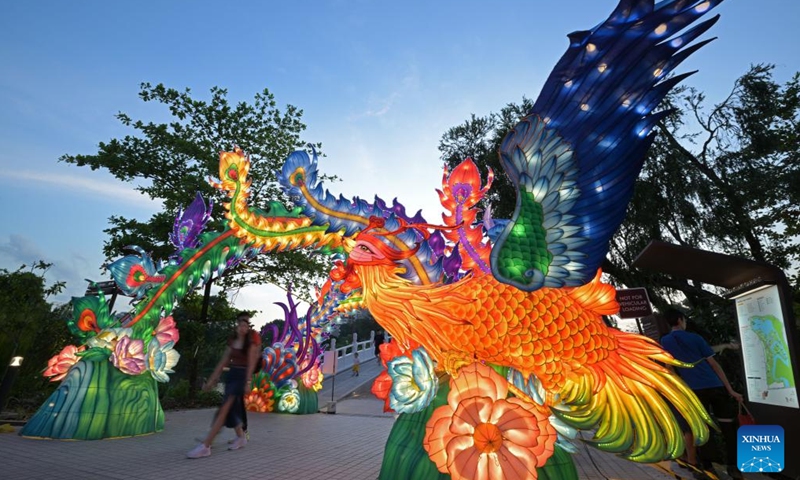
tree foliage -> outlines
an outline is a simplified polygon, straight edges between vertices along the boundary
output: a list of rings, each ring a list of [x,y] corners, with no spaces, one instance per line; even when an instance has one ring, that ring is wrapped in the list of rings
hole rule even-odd
[[[497,152],[504,137],[532,107],[534,102],[524,96],[520,104],[509,103],[498,113],[492,113],[479,117],[474,114],[462,124],[451,128],[442,136],[439,146],[443,158],[450,170],[467,158],[472,158],[485,179],[490,168],[495,174],[493,186],[480,205],[485,210],[490,204],[495,218],[510,218],[515,208],[515,189],[504,172]]]
[[[12,347],[11,353],[24,354],[36,340],[32,335],[37,325],[49,319],[52,312],[52,307],[47,300],[48,296],[57,294],[66,286],[62,281],[47,287],[44,275],[51,265],[40,261],[31,266],[29,270],[25,264],[15,271],[11,272],[5,269],[0,269],[0,334],[3,344]],[[7,358],[0,358],[4,362],[11,357],[10,353]]]
[[[180,338],[175,348],[181,356],[181,360],[178,364],[174,378],[176,382],[182,379],[187,379],[191,390],[189,394],[192,398],[200,384],[198,379],[210,376],[226,348],[228,339],[235,329],[235,321],[239,311],[232,307],[224,294],[213,295],[209,297],[207,309],[204,317],[203,312],[204,295],[199,292],[194,292],[183,300],[173,312],[173,317],[180,329]]]
[[[104,253],[108,261],[122,256],[127,245],[137,245],[152,253],[155,258],[166,259],[174,250],[168,238],[178,209],[187,206],[199,191],[206,198],[212,197],[216,203],[214,219],[209,228],[222,229],[224,222],[221,204],[226,198],[209,185],[208,178],[218,176],[219,152],[237,145],[251,155],[251,205],[267,209],[266,202],[270,200],[288,201],[274,180],[274,172],[291,152],[306,145],[299,135],[306,128],[301,119],[303,111],[289,104],[282,111],[268,89],[256,94],[252,103],[241,102],[235,105],[229,103],[226,89],[213,87],[209,101],[196,99],[188,88],[182,92],[165,86],[142,83],[139,96],[145,102],[156,102],[166,107],[173,118],[166,124],[133,119],[122,111],[115,116],[123,125],[132,129],[135,133],[99,144],[98,153],[90,155],[64,155],[59,160],[76,165],[107,170],[119,180],[138,183],[137,190],[163,203],[164,209],[145,221],[116,215],[109,218],[108,238],[104,245]],[[300,293],[324,272],[323,263],[307,252],[296,251],[260,256],[248,265],[243,265],[226,275],[224,286],[258,283],[293,284]]]
[[[373,316],[366,310],[351,315],[345,318],[343,322],[339,325],[338,333],[336,337],[337,348],[351,344],[353,335],[355,333],[359,342],[367,340],[371,337],[372,332],[378,333],[379,331],[383,331],[383,327],[377,323]]]
[[[800,165],[797,158],[800,151],[800,76],[796,75],[783,85],[774,81],[772,65],[756,65],[735,82],[728,96],[718,103],[710,106],[705,95],[693,88],[679,89],[666,98],[662,107],[674,109],[674,113],[657,125],[657,135],[636,185],[625,221],[613,239],[603,268],[617,284],[649,287],[653,304],[660,308],[684,300],[705,329],[706,336],[714,343],[728,340],[732,336],[735,323],[730,305],[715,288],[660,274],[631,269],[630,264],[652,239],[656,239],[772,263],[785,270],[795,286],[799,280],[800,244]],[[439,145],[443,159],[451,165],[470,155],[484,171],[488,165],[498,172],[497,148],[507,132],[530,108],[530,101],[524,98],[520,104],[509,104],[498,114],[475,116],[444,134]],[[500,182],[491,201],[497,218],[509,218],[515,206],[515,192]]]
[[[48,302],[48,298],[59,293],[66,286],[62,281],[47,286],[44,276],[51,264],[39,261],[30,267],[24,265],[15,271],[0,269],[0,363],[0,372],[4,372],[12,356],[20,356],[24,357],[20,371],[11,391],[11,400],[8,404],[9,408],[36,408],[52,390],[47,380],[42,377],[41,373],[48,360],[70,342],[71,338],[65,322],[66,316],[71,315],[71,308],[69,304],[54,307]]]

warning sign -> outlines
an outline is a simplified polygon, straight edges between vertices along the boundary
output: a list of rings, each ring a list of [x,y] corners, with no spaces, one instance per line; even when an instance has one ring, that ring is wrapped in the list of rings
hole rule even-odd
[[[616,299],[620,306],[619,315],[622,319],[631,318],[641,318],[652,314],[652,308],[645,288],[633,288],[627,289],[617,290]]]

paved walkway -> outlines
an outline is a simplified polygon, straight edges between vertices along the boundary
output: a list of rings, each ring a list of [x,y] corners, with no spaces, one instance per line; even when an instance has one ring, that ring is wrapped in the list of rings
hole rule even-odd
[[[241,479],[326,479],[334,480],[375,479],[379,473],[383,448],[392,425],[392,418],[364,417],[318,414],[310,415],[248,414],[251,442],[240,451],[227,451],[225,442],[231,435],[231,430],[223,431],[213,447],[211,457],[194,460],[185,459],[185,453],[198,443],[193,439],[204,435],[211,421],[214,409],[199,410],[167,412],[165,430],[157,434],[142,437],[97,441],[52,441],[27,439],[11,434],[0,435],[0,477],[15,480],[74,479],[149,479],[191,480],[232,478]]]
[[[323,383],[323,387],[318,394],[320,411],[327,412],[330,404],[333,401],[337,402],[347,397],[360,388],[367,386],[371,386],[372,382],[381,372],[383,368],[380,362],[373,358],[367,361],[361,363],[360,368],[359,376],[354,376],[350,368],[344,370],[335,376],[335,382],[332,376],[325,376]]]
[[[375,361],[363,365],[360,377],[352,377],[349,371],[337,375],[335,394],[337,413],[307,415],[249,414],[251,442],[241,451],[227,451],[225,442],[232,433],[225,430],[218,438],[210,458],[187,460],[184,454],[198,443],[193,439],[204,435],[212,419],[213,409],[167,412],[165,430],[155,435],[102,441],[54,441],[26,439],[14,434],[0,434],[0,478],[17,480],[60,479],[147,479],[194,480],[228,478],[253,479],[289,479],[374,480],[379,474],[383,450],[394,420],[393,415],[382,412],[382,403],[369,393],[372,378],[380,372]],[[651,466],[632,463],[581,445],[581,452],[574,457],[581,478],[589,480],[648,479],[665,480],[673,478]],[[322,390],[320,398],[330,402],[330,390]],[[747,479],[766,478],[746,474]]]

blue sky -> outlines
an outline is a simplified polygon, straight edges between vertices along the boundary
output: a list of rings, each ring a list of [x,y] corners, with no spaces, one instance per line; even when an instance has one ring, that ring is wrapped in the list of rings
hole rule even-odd
[[[292,104],[303,109],[307,141],[322,142],[326,155],[321,168],[344,179],[331,187],[346,195],[397,197],[412,210],[422,208],[428,221],[438,221],[440,212],[434,191],[442,175],[437,144],[443,132],[474,114],[485,114],[525,95],[534,99],[551,68],[566,49],[568,32],[594,27],[614,9],[616,0],[380,2],[339,1],[256,2],[164,1],[1,2],[0,15],[0,179],[4,188],[0,192],[0,268],[12,269],[41,258],[55,264],[48,278],[68,281],[68,289],[57,301],[84,292],[84,278],[101,279],[103,231],[111,214],[146,219],[161,206],[106,173],[57,163],[60,154],[95,154],[97,143],[130,133],[112,117],[119,111],[147,120],[167,120],[167,113],[156,105],[143,103],[136,97],[140,82],[161,83],[179,89],[188,87],[205,99],[211,86],[227,87],[231,102],[247,101],[265,87],[271,89],[280,105]],[[723,17],[709,34],[720,38],[693,55],[678,71],[701,70],[686,82],[705,91],[711,100],[721,100],[733,83],[753,63],[775,63],[777,80],[784,81],[800,68],[797,34],[800,5],[796,0],[728,0],[716,9]],[[262,309],[261,322],[280,316],[271,303],[281,297],[276,288],[247,288],[234,297],[237,307]]]

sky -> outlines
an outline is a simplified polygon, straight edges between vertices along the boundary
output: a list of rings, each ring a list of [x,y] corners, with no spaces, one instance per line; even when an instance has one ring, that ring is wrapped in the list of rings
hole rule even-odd
[[[53,300],[62,302],[84,293],[87,279],[104,280],[102,247],[109,216],[118,215],[144,220],[161,209],[160,203],[138,193],[134,183],[119,182],[106,172],[60,163],[62,154],[96,154],[98,143],[133,133],[113,118],[119,111],[147,121],[167,121],[170,115],[158,105],[141,102],[137,96],[141,82],[191,89],[197,97],[208,99],[211,86],[227,88],[230,102],[251,101],[254,94],[268,87],[280,105],[292,104],[304,110],[305,140],[323,143],[322,171],[343,179],[330,188],[347,196],[398,198],[412,212],[421,208],[428,221],[440,221],[441,210],[434,189],[440,185],[442,164],[437,146],[442,133],[474,114],[484,115],[525,97],[536,98],[544,80],[567,47],[567,33],[596,26],[614,10],[616,0],[379,2],[348,0],[277,2],[234,1],[225,3],[206,1],[69,2],[51,1],[0,3],[0,205],[0,267],[12,270],[40,259],[54,263],[46,278],[67,281],[67,290]],[[784,82],[800,69],[797,33],[800,5],[796,0],[727,0],[715,10],[723,17],[703,38],[720,37],[685,61],[677,72],[700,71],[684,83],[705,91],[710,101],[722,101],[736,79],[756,63],[774,63],[776,80]],[[283,293],[275,287],[254,286],[243,289],[231,297],[236,308],[259,310],[257,325],[282,316],[273,302],[283,300]]]

